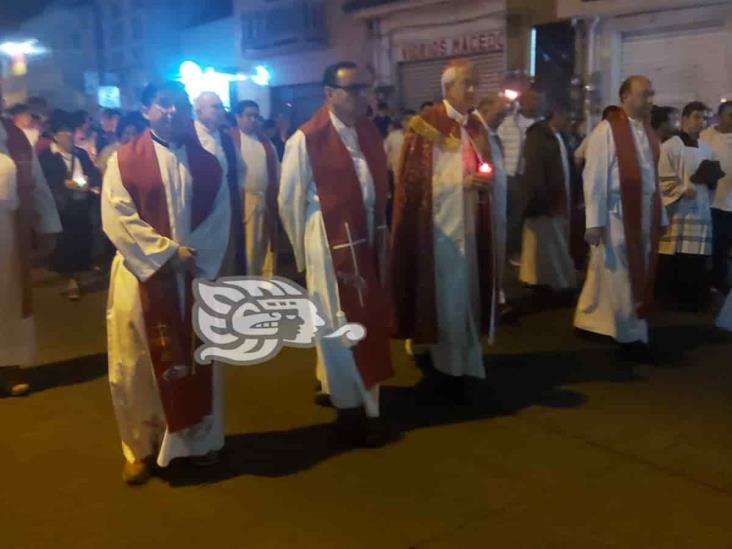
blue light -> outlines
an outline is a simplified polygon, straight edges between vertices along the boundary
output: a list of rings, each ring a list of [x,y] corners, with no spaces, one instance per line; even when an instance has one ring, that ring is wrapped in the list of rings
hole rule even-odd
[[[254,70],[254,74],[250,77],[251,81],[260,86],[269,86],[271,79],[271,74],[267,68],[262,65],[257,65]]]

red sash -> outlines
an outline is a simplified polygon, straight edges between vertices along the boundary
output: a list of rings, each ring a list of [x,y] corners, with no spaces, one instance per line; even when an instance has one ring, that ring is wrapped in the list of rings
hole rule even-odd
[[[257,138],[265,150],[268,180],[265,199],[268,215],[267,220],[268,228],[272,250],[276,249],[277,225],[277,210],[278,212],[277,200],[279,183],[278,179],[277,166],[278,159],[276,151],[271,141],[262,133],[257,133]],[[241,130],[233,127],[230,133],[239,151],[241,151]]]
[[[328,109],[324,107],[302,127],[317,189],[333,264],[338,283],[340,306],[349,322],[359,323],[366,327],[366,337],[353,348],[355,360],[365,386],[369,388],[393,376],[389,348],[389,339],[392,314],[387,292],[379,276],[381,271],[379,247],[385,247],[387,237],[385,213],[388,189],[388,168],[382,140],[375,126],[367,119],[360,120],[355,127],[360,147],[366,159],[374,183],[375,195],[374,244],[369,243],[368,226],[362,191],[351,156],[332,123]]]
[[[32,315],[33,310],[32,295],[31,258],[33,228],[32,224],[35,210],[33,194],[34,182],[32,169],[33,149],[22,131],[13,124],[0,118],[7,135],[6,143],[10,156],[16,165],[17,173],[17,190],[19,201],[19,207],[15,215],[16,243],[19,255],[20,278],[22,285],[22,318],[26,318]]]
[[[196,365],[193,358],[195,343],[191,320],[192,310],[191,276],[187,276],[185,283],[185,306],[180,308],[176,274],[167,268],[162,268],[146,281],[139,284],[146,334],[158,387],[169,431],[174,432],[199,423],[212,409],[212,365]],[[165,190],[151,134],[148,130],[131,142],[120,147],[118,154],[120,172],[123,184],[133,199],[140,217],[163,236],[172,237]],[[221,167],[215,157],[204,150],[196,139],[191,138],[185,145],[192,184],[191,230],[195,229],[210,213],[223,178]]]
[[[659,157],[659,145],[655,134],[646,122],[645,129],[652,150],[655,179],[655,188],[651,208],[651,240],[650,255],[644,259],[644,244],[642,236],[643,208],[643,182],[633,134],[628,117],[622,109],[616,109],[607,119],[611,127],[616,148],[619,172],[624,231],[630,277],[631,289],[638,317],[646,318],[652,301],[659,243],[661,234],[660,229],[662,203],[659,189],[657,169]]]

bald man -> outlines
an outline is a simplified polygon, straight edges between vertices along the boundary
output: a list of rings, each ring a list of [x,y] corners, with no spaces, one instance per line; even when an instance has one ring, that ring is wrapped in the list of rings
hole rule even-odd
[[[650,79],[633,75],[622,83],[619,93],[621,108],[613,112],[593,130],[588,142],[584,175],[584,191],[586,210],[586,240],[592,248],[587,277],[578,304],[574,321],[577,328],[614,338],[620,346],[619,357],[630,371],[633,363],[646,363],[654,361],[648,350],[648,326],[645,319],[653,292],[658,245],[662,228],[668,224],[659,189],[657,171],[660,144],[648,121],[653,102],[654,92]]]
[[[213,92],[204,92],[194,101],[195,113],[195,119],[194,126],[197,137],[204,149],[216,157],[223,171],[228,188],[231,202],[231,228],[228,248],[221,271],[222,276],[240,276],[246,274],[246,248],[243,221],[243,193],[245,168],[239,151],[228,132],[224,131],[226,122],[224,105],[218,95]]]
[[[492,196],[495,168],[487,131],[479,119],[468,112],[476,105],[477,70],[468,60],[457,60],[447,65],[442,75],[443,101],[411,119],[405,139],[401,164],[395,186],[392,234],[392,274],[397,322],[397,336],[412,341],[416,346],[425,345],[428,353],[416,358],[424,364],[429,360],[440,375],[435,378],[437,393],[458,404],[465,400],[464,383],[465,375],[484,379],[481,336],[493,332],[498,293],[493,224]]]

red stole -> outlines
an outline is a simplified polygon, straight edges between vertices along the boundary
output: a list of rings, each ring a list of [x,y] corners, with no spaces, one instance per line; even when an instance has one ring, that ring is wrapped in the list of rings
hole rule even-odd
[[[373,180],[375,193],[374,220],[374,244],[368,242],[368,225],[361,186],[354,167],[353,160],[332,123],[328,109],[324,107],[311,118],[301,129],[305,136],[307,149],[319,198],[334,269],[338,282],[340,305],[349,322],[359,323],[366,327],[366,337],[353,348],[354,357],[365,386],[369,388],[393,376],[389,347],[391,309],[387,291],[380,278],[381,269],[379,247],[386,244],[386,221],[385,216],[388,188],[388,168],[382,140],[375,126],[365,118],[359,121],[355,128],[360,148],[365,157]]]
[[[262,133],[257,133],[257,138],[265,150],[268,180],[265,198],[266,207],[269,214],[267,221],[272,249],[276,249],[277,223],[277,212],[278,210],[277,201],[279,181],[278,182],[277,163],[278,159],[276,151],[271,141]],[[241,130],[238,128],[233,128],[230,133],[239,151],[241,151]]]
[[[607,118],[613,134],[618,162],[625,240],[628,258],[631,290],[638,317],[645,319],[652,301],[659,241],[661,234],[660,226],[662,214],[662,204],[658,182],[657,168],[659,157],[659,146],[657,138],[648,123],[644,124],[653,155],[653,163],[655,175],[655,191],[653,195],[651,207],[651,242],[650,255],[645,259],[642,233],[643,209],[643,182],[632,130],[627,114],[621,109],[617,109]]]
[[[391,252],[392,286],[397,318],[396,337],[411,338],[418,344],[433,344],[438,342],[436,291],[434,259],[432,185],[433,146],[447,146],[462,147],[460,125],[448,116],[444,103],[439,103],[415,120],[405,137],[401,164],[394,193]],[[492,204],[490,192],[480,198],[476,224],[477,246],[481,309],[481,330],[488,334],[494,324],[499,289],[495,281],[500,268],[496,264]],[[470,116],[466,128],[479,160],[491,163],[492,157],[486,129],[476,116]]]
[[[195,342],[192,326],[192,276],[186,276],[184,310],[179,302],[176,274],[164,266],[145,282],[139,283],[147,340],[168,428],[172,433],[199,423],[212,409],[212,365],[196,365],[193,358]],[[120,172],[123,184],[135,203],[139,216],[161,235],[171,238],[171,221],[168,216],[166,195],[150,129],[131,142],[120,147],[118,154]],[[204,150],[197,139],[192,138],[185,144],[189,169],[192,176],[192,191],[191,230],[195,229],[210,213],[223,178],[221,168],[216,158]]]
[[[16,244],[19,256],[20,279],[22,284],[22,319],[31,316],[33,311],[31,269],[31,257],[33,228],[32,224],[35,213],[35,207],[33,194],[34,182],[32,169],[33,149],[22,131],[9,121],[0,118],[7,135],[6,145],[10,156],[16,165],[17,175],[17,190],[19,201],[19,207],[15,216]]]

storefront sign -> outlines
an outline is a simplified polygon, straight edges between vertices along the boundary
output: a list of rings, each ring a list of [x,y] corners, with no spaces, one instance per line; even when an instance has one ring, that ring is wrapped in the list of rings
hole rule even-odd
[[[399,61],[415,61],[447,57],[451,57],[491,52],[504,51],[504,30],[499,30],[469,33],[453,38],[444,38],[416,43],[406,44],[399,47]]]

